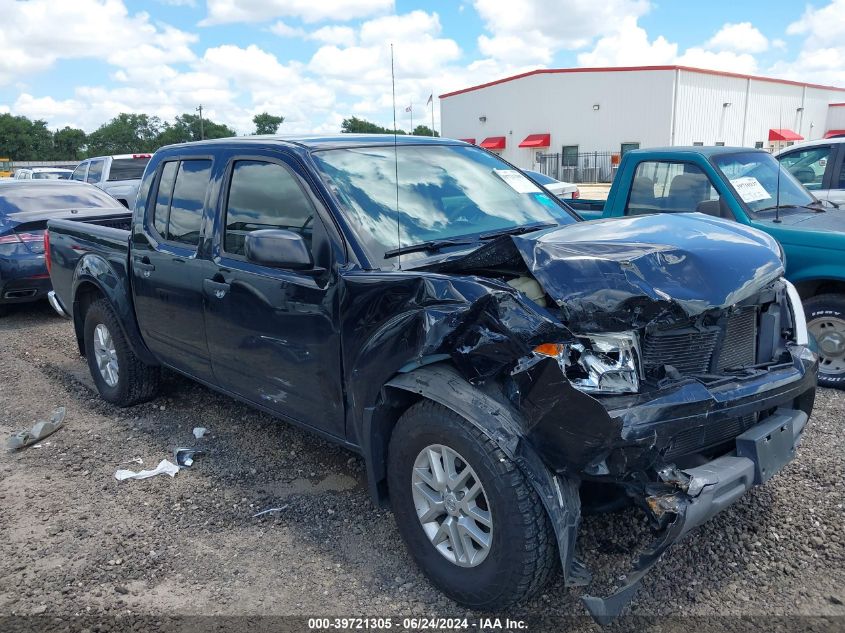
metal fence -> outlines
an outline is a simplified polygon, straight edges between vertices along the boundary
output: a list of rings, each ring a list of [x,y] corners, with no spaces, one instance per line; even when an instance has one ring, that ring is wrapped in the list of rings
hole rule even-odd
[[[614,177],[619,163],[620,152],[602,151],[565,154],[559,153],[539,154],[539,170],[543,173],[558,180],[575,183],[611,183]]]

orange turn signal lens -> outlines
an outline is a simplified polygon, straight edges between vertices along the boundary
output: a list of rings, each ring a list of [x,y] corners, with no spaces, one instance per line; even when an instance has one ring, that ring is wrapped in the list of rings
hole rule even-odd
[[[564,345],[560,344],[550,343],[546,343],[535,347],[534,351],[535,353],[551,357],[557,357],[563,353]]]

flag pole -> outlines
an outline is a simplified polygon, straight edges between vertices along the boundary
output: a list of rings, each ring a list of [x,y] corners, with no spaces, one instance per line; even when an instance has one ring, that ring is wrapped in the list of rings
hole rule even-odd
[[[411,132],[409,133],[413,134],[414,127],[413,126],[413,103],[411,100],[410,105],[410,122]]]
[[[432,90],[430,98],[431,114],[431,123],[432,137],[435,137],[436,135],[434,124],[434,107],[433,94],[433,90]]]

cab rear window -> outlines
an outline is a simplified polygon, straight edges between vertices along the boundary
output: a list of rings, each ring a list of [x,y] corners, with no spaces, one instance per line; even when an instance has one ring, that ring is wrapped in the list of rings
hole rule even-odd
[[[137,158],[115,159],[112,162],[109,174],[108,181],[115,181],[136,179],[140,179],[150,159],[149,155]]]

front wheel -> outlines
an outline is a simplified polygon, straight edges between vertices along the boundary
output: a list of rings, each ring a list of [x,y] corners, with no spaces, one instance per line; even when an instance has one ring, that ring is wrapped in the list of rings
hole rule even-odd
[[[91,304],[85,316],[84,335],[84,343],[87,360],[91,374],[100,395],[106,400],[120,407],[129,406],[152,399],[159,388],[160,369],[144,363],[137,357],[125,338],[117,318],[110,304],[103,298]]]
[[[818,345],[819,361],[819,386],[845,389],[845,296],[834,294],[823,294],[808,299],[803,303],[809,332],[815,339]]]
[[[439,589],[458,603],[474,609],[499,610],[533,596],[545,586],[556,564],[556,543],[552,526],[540,499],[520,470],[491,439],[454,412],[438,404],[425,400],[411,407],[400,419],[391,437],[388,459],[388,480],[391,502],[400,534],[420,568]]]

